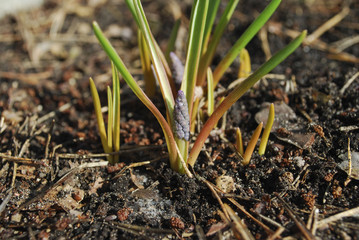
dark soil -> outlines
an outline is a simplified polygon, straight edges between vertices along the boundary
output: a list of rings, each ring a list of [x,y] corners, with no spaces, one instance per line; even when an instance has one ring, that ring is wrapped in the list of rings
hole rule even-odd
[[[284,1],[266,26],[270,51],[274,53],[291,41],[291,32],[307,29],[309,34],[348,5],[350,11],[344,19],[321,36],[322,48],[317,42],[305,44],[273,71],[272,75],[264,79],[240,99],[229,111],[223,128],[212,133],[195,166],[196,177],[192,178],[173,172],[170,168],[163,135],[156,120],[124,83],[121,87],[121,139],[120,164],[113,166],[103,166],[102,150],[88,82],[90,76],[94,78],[104,104],[106,100],[106,86],[111,83],[110,63],[92,33],[91,22],[96,19],[107,34],[130,70],[142,85],[139,54],[136,44],[137,35],[134,22],[123,1],[59,1],[51,0],[38,9],[6,16],[0,20],[0,113],[5,122],[0,122],[0,239],[235,239],[231,225],[225,223],[219,198],[236,212],[256,239],[266,239],[279,229],[278,238],[288,237],[313,239],[314,234],[318,239],[359,239],[359,182],[357,172],[359,144],[359,84],[358,77],[342,92],[346,82],[358,72],[359,43],[351,45],[342,52],[335,52],[339,47],[334,43],[349,37],[358,37],[359,5],[357,1]],[[240,128],[246,145],[258,123],[259,114],[268,102],[275,102],[277,111],[283,108],[283,113],[276,116],[277,125],[271,135],[265,156],[260,156],[255,152],[248,166],[243,166],[233,147],[236,127]],[[215,63],[220,60],[258,13],[267,5],[269,1],[242,1],[219,48]],[[165,47],[174,23],[174,15],[168,1],[144,1],[144,7],[156,38],[161,46]],[[265,61],[261,38],[255,37],[248,46],[254,70]],[[236,61],[221,82],[221,89],[226,89],[236,77],[238,66]],[[187,25],[190,12],[190,1],[178,1],[179,10],[183,13],[183,26]],[[353,208],[352,213],[324,224],[321,220]],[[348,177],[348,146],[352,153],[352,174]],[[162,99],[158,95],[153,101],[163,111]],[[213,194],[213,185],[223,189],[226,193]],[[249,217],[241,209],[245,210],[254,216],[258,223]],[[177,49],[178,56],[184,57],[184,49]],[[268,225],[267,232],[258,222]]]

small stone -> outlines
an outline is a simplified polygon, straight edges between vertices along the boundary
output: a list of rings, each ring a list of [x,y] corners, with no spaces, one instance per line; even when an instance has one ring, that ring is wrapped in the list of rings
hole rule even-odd
[[[21,222],[22,214],[18,213],[15,213],[15,214],[11,216],[11,221],[13,222],[17,222],[17,223]]]
[[[234,181],[232,177],[223,175],[223,176],[218,177],[216,180],[216,186],[226,193],[229,193],[235,191],[236,188],[235,185]]]

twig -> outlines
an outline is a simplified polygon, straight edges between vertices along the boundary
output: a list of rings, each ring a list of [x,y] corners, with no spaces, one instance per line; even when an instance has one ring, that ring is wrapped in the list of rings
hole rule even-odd
[[[359,207],[355,207],[357,208],[350,209],[348,210],[337,214],[329,217],[318,222],[317,227],[318,228],[323,228],[327,226],[329,224],[337,221],[342,219],[346,217],[351,217],[351,216],[359,214]]]
[[[200,225],[196,225],[195,228],[197,235],[198,239],[201,240],[205,240],[206,238],[203,230],[201,226]]]
[[[351,152],[350,143],[350,139],[348,136],[348,166],[349,164],[348,169],[348,176],[345,182],[344,181],[344,186],[347,186],[351,180],[352,168],[352,161]]]
[[[343,95],[345,91],[354,81],[359,75],[359,71],[353,75],[345,84],[341,89],[340,92],[341,95]]]
[[[298,228],[302,233],[305,238],[309,240],[314,240],[316,239],[314,235],[308,230],[304,224],[294,213],[286,202],[276,193],[276,196],[280,201],[283,205],[284,207],[287,211],[289,215],[289,216],[294,222]]]
[[[226,210],[229,214],[231,219],[232,219],[233,223],[231,224],[233,232],[238,234],[236,235],[241,238],[238,239],[249,240],[253,240],[255,239],[248,229],[247,227],[242,221],[229,206],[230,205],[225,204],[224,206]]]
[[[196,175],[197,178],[201,181],[205,183],[209,188],[217,199],[228,221],[229,217],[229,216],[227,212],[224,207],[224,205],[219,195],[217,194],[219,193],[223,196],[225,196],[225,193],[220,189],[216,186],[214,185],[210,182],[203,178]],[[267,226],[263,223],[261,222],[252,215],[247,211],[245,210],[243,206],[242,206],[236,201],[232,198],[226,198],[239,209],[248,217],[258,224],[260,226],[269,234],[273,234],[274,232]]]
[[[7,161],[12,162],[19,163],[27,165],[38,165],[45,166],[43,160],[39,160],[27,158],[23,158],[14,156],[10,156],[3,153],[0,153],[0,158],[2,158],[6,160]]]
[[[278,227],[276,231],[275,230],[274,234],[268,237],[267,240],[273,240],[278,238],[282,238],[280,236],[285,229],[284,227]]]
[[[282,225],[268,217],[265,216],[259,213],[257,213],[258,215],[266,221],[274,226],[278,227],[276,228],[281,228],[285,229]]]
[[[219,203],[222,209],[224,214],[227,219],[230,219],[230,217],[227,211],[226,212],[225,204],[224,206],[223,202],[219,196],[217,192],[210,182],[205,179],[202,179],[202,180],[207,186],[211,191]]]
[[[312,226],[311,229],[312,234],[314,235],[316,234],[318,219],[319,210],[317,209],[315,209],[314,213]]]
[[[272,56],[268,40],[268,29],[266,27],[262,27],[264,28],[261,28],[258,35],[260,39],[262,44],[261,44],[263,52],[265,53],[266,59],[267,60],[269,60],[271,57]]]
[[[313,43],[316,40],[323,34],[327,31],[333,27],[346,17],[349,14],[350,10],[348,7],[344,7],[341,12],[340,12],[326,22],[318,28],[311,34],[306,38],[306,43],[309,44]]]
[[[5,131],[5,130],[7,127],[7,126],[4,121],[6,119],[3,117],[1,117],[0,124],[0,134]]]
[[[251,214],[247,211],[246,212],[245,208],[232,198],[228,198],[229,202],[230,201],[241,211],[248,217],[251,219],[264,229],[266,233],[270,235],[274,234],[274,231],[272,230],[266,225],[262,222],[257,219]],[[280,225],[276,227],[282,227]]]
[[[152,162],[153,162],[153,160],[151,161],[146,161],[135,163],[133,163],[123,168],[119,173],[115,175],[112,179],[116,179],[120,177],[127,169],[131,169],[135,167],[138,167],[150,164]]]
[[[359,58],[351,54],[345,52],[341,52],[341,51],[335,48],[331,47],[326,43],[318,39],[310,44],[305,39],[302,43],[310,45],[311,47],[325,52],[329,52],[328,57],[328,58],[335,59],[340,61],[344,61],[354,63],[359,63]],[[300,33],[301,32],[289,29],[285,29],[284,31],[283,29],[283,34],[292,38],[293,38],[297,37]]]
[[[68,179],[76,172],[79,170],[86,168],[95,167],[101,167],[106,166],[108,165],[108,161],[102,161],[100,162],[93,162],[81,164],[81,165],[70,170],[66,173],[56,182],[47,186],[48,187],[44,190],[38,193],[35,194],[37,195],[33,198],[20,205],[16,211],[14,212],[17,212],[41,198],[43,197],[52,190],[64,182]]]
[[[51,123],[49,131],[47,135],[46,145],[45,146],[45,150],[44,159],[47,159],[49,154],[49,146],[51,141],[51,137],[55,122],[54,118]]]
[[[308,229],[311,229],[311,233],[314,235],[315,235],[317,227],[317,222],[318,218],[319,210],[314,206],[308,219],[307,225],[306,225]]]
[[[339,130],[344,132],[348,132],[352,131],[357,130],[359,129],[359,126],[353,125],[349,126],[343,126],[339,128]]]
[[[330,47],[335,48],[339,51],[341,52],[345,50],[345,49],[350,47],[354,45],[359,43],[359,35],[355,35],[357,36],[350,36],[340,40],[332,43],[331,45],[330,43]]]
[[[5,197],[3,201],[0,205],[0,215],[5,209],[7,204],[10,200],[12,196],[13,192],[13,188],[11,187],[8,191],[8,195]]]
[[[72,154],[66,153],[56,154],[57,157],[60,158],[79,159],[83,159],[96,158],[106,157],[112,155],[117,155],[122,154],[135,152],[142,151],[150,149],[162,149],[166,147],[166,144],[161,144],[163,145],[153,145],[141,146],[137,146],[129,148],[122,149],[118,152],[108,153],[88,154]],[[62,145],[60,145],[56,148],[58,148],[62,147]]]
[[[37,123],[41,123],[45,121],[50,118],[52,118],[56,116],[56,113],[61,112],[63,112],[69,109],[72,105],[72,103],[68,103],[61,106],[59,109],[48,113],[45,115],[37,119]]]
[[[169,229],[159,229],[146,227],[135,225],[128,224],[116,222],[111,222],[111,226],[114,226],[124,231],[127,231],[133,233],[137,235],[142,235],[142,237],[144,233],[149,232],[163,234],[173,234],[174,232],[173,230]],[[108,224],[109,226],[109,222],[104,224]]]

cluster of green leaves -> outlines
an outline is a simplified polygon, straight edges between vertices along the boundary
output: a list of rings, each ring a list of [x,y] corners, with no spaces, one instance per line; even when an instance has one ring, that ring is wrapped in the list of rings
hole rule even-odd
[[[171,49],[167,49],[166,54],[162,52],[152,34],[141,4],[140,0],[125,0],[137,24],[139,35],[139,43],[145,79],[152,74],[159,84],[166,108],[165,118],[147,95],[138,85],[117,53],[96,22],[93,23],[94,32],[103,48],[126,82],[136,95],[147,107],[157,119],[164,133],[170,158],[171,167],[176,171],[184,173],[188,164],[194,165],[206,139],[219,120],[228,109],[249,89],[259,80],[291,54],[301,43],[306,35],[305,31],[250,75],[232,90],[215,109],[212,103],[210,116],[199,133],[190,151],[189,150],[189,140],[178,137],[174,130],[174,110],[177,93],[168,62],[168,56]],[[209,97],[213,91],[225,72],[242,50],[268,20],[281,2],[280,0],[273,0],[240,37],[218,65],[214,69],[212,75],[211,65],[220,39],[237,5],[240,0],[230,0],[227,5],[216,27],[212,30],[221,0],[195,0],[191,14],[186,56],[182,81],[180,89],[185,95],[188,105],[188,113],[191,120],[196,107],[194,96],[195,87],[207,87]]]
[[[255,147],[258,140],[263,127],[263,123],[260,123],[256,129],[255,130],[251,138],[245,151],[244,150],[242,137],[241,132],[239,128],[236,129],[236,147],[238,152],[243,159],[242,162],[243,165],[248,165],[250,162],[251,157]],[[260,156],[261,155],[264,155],[267,144],[269,137],[274,121],[275,114],[274,107],[273,103],[272,103],[269,108],[269,112],[266,124],[262,136],[258,152]]]
[[[90,88],[93,100],[99,131],[102,144],[104,151],[109,154],[120,150],[120,89],[119,76],[117,70],[112,63],[112,73],[113,91],[109,86],[107,87],[108,107],[108,117],[107,132],[105,126],[104,119],[102,113],[102,109],[98,92],[94,82],[92,78],[90,78]],[[120,160],[118,155],[109,155],[107,158],[111,164],[116,163]]]

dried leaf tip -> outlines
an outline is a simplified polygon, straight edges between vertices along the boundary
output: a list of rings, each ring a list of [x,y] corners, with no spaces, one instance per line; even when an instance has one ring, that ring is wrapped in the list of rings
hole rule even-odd
[[[174,112],[173,111],[174,117],[173,116],[174,122],[174,132],[179,139],[183,139],[187,141],[189,140],[190,134],[190,124],[188,108],[186,97],[183,91],[179,90],[175,101]]]

